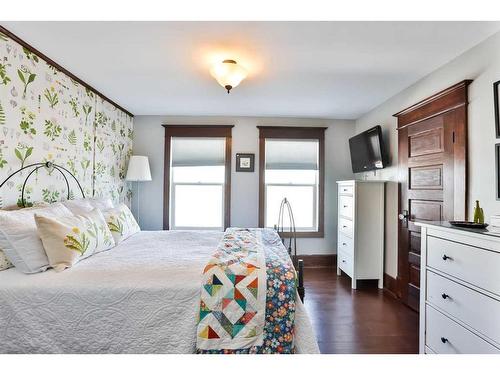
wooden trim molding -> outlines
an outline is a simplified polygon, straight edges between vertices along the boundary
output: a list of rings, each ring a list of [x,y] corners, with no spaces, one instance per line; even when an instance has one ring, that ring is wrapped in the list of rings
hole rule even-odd
[[[281,126],[256,126],[259,130],[259,138],[279,138],[302,139],[324,139],[324,131],[329,128],[325,127],[303,127]]]
[[[231,163],[232,131],[233,125],[170,125],[164,124],[165,131],[164,148],[164,183],[163,202],[163,230],[170,230],[169,216],[170,200],[170,164],[171,142],[171,137],[224,137],[226,140],[225,147],[225,180],[224,203],[224,228],[230,227],[231,197]]]
[[[437,93],[393,115],[393,116],[398,118],[398,130],[410,125],[444,113],[454,109],[468,104],[467,88],[473,80],[464,80]]]
[[[303,260],[305,268],[335,268],[336,264],[337,254],[326,254],[300,255],[299,253],[298,258]]]
[[[277,126],[256,126],[259,130],[259,227],[264,227],[265,203],[265,188],[264,184],[265,176],[265,138],[271,138],[294,139],[319,139],[319,176],[318,199],[318,231],[312,232],[297,232],[297,238],[319,238],[324,237],[324,207],[325,173],[325,156],[324,133],[327,127],[299,127]]]
[[[124,112],[129,116],[134,117],[134,115],[130,112],[107,97],[87,83],[82,80],[78,77],[44,54],[4,27],[0,25],[0,32],[4,34],[9,38],[13,40],[36,55],[50,65],[63,73],[68,76],[73,80],[77,82],[94,93],[110,103],[117,108]]]
[[[389,294],[393,297],[399,300],[398,295],[398,284],[397,280],[388,274],[384,272],[383,282],[384,280],[384,292],[388,293]]]
[[[398,167],[399,171],[398,198],[398,213],[402,213],[404,209],[409,212],[410,218],[405,225],[398,221],[398,275],[395,290],[397,296],[405,303],[414,309],[418,309],[419,287],[414,283],[410,283],[409,263],[418,269],[418,256],[409,258],[410,238],[411,232],[418,231],[413,226],[413,216],[411,210],[413,200],[434,200],[440,205],[441,215],[445,220],[465,220],[467,216],[467,127],[468,87],[473,80],[463,80],[395,114],[398,122]],[[433,159],[427,156],[419,155],[410,155],[410,138],[422,134],[432,128],[440,129],[441,145],[439,158]],[[411,188],[411,168],[432,164],[440,164],[442,181],[440,190],[423,189],[417,190]]]

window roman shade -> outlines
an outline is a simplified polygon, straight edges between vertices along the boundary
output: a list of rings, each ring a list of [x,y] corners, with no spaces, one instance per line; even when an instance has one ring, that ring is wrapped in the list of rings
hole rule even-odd
[[[300,140],[267,138],[265,142],[265,168],[268,169],[291,170],[318,170],[319,168],[318,162],[319,152],[319,141],[316,139],[306,139]]]
[[[185,137],[172,137],[171,142],[171,158],[173,167],[202,166],[223,166],[225,163],[225,138],[211,138],[205,137],[201,138]]]

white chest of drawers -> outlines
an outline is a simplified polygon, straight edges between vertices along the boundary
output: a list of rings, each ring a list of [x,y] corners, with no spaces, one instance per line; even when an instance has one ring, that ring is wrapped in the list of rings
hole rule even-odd
[[[500,354],[500,235],[489,234],[452,228],[447,223],[418,223],[422,227],[421,256],[420,332],[420,353],[448,353],[452,354],[463,353],[471,354],[492,353]]]
[[[383,288],[384,244],[384,221],[385,181],[364,181],[348,180],[346,181],[337,181],[338,187],[338,221],[337,244],[337,274],[341,275],[341,270],[351,277],[352,288],[356,290],[357,280],[366,279],[377,279],[379,288]]]

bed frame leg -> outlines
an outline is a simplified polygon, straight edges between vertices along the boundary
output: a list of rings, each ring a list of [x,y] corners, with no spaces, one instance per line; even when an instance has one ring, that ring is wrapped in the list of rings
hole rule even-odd
[[[298,259],[298,293],[300,298],[303,303],[304,300],[305,294],[304,281],[303,283],[304,271],[303,261],[302,259]]]

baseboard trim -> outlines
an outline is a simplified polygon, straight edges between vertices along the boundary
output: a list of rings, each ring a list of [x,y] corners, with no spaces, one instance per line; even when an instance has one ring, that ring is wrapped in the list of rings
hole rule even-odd
[[[397,280],[391,276],[386,273],[384,273],[384,292],[388,294],[397,299],[398,299],[397,292]]]
[[[298,258],[303,260],[304,263],[304,267],[309,268],[331,268],[335,267],[336,263],[336,254],[328,254],[324,255],[320,254],[316,254],[312,255],[298,255]]]

